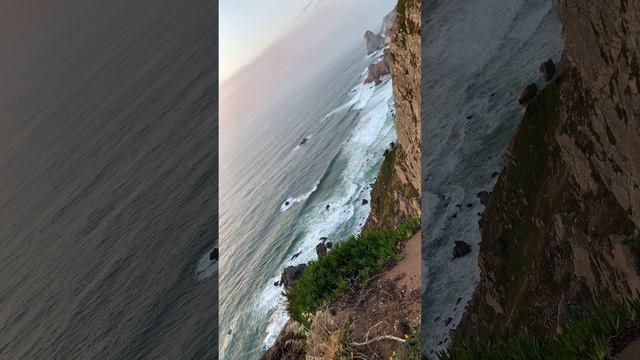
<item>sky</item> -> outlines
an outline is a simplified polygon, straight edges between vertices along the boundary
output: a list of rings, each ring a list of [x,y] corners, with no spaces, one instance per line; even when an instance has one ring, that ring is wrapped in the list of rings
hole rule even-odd
[[[347,51],[361,51],[365,57],[364,33],[368,30],[377,32],[381,29],[382,18],[392,10],[398,0],[220,0],[220,38],[220,61],[219,114],[221,135],[227,130],[259,116],[261,111],[275,102],[277,98],[306,85],[315,76],[344,56]]]
[[[288,29],[300,21],[304,13],[314,7],[319,0],[220,0],[219,9],[220,18],[219,27],[220,81],[223,81],[231,76],[242,67],[255,58],[279,37],[283,35]]]

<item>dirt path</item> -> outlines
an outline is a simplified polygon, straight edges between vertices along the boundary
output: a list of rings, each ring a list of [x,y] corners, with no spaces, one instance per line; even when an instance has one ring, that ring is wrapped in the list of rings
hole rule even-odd
[[[348,292],[337,297],[329,306],[329,310],[339,324],[352,324],[351,341],[363,343],[381,336],[390,335],[404,340],[419,324],[420,317],[421,257],[421,247],[420,234],[416,233],[404,245],[404,258],[399,262],[391,264],[370,279],[368,286],[352,293]],[[355,348],[367,359],[388,359],[395,350],[398,359],[406,359],[406,344],[395,340],[385,339],[372,342]]]

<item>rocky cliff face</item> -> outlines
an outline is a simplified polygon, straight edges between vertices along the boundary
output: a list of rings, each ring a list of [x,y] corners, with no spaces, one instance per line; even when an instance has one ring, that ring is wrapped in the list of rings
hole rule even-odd
[[[377,50],[381,49],[384,44],[384,39],[385,38],[380,35],[376,34],[371,31],[366,31],[364,37],[365,46],[367,50],[367,54],[371,54]]]
[[[623,295],[631,297],[640,286],[640,0],[616,0],[597,2],[578,0],[556,0],[555,5],[563,24],[566,47],[555,80],[532,100],[503,160],[503,170],[495,187],[481,223],[482,239],[479,259],[481,278],[467,312],[454,334],[455,344],[476,340],[480,337],[526,329],[549,334],[562,327],[570,313],[581,311],[594,295],[604,301]]]
[[[395,123],[398,139],[393,150],[388,153],[372,191],[372,210],[366,226],[372,228],[383,226],[395,227],[401,219],[420,216],[420,190],[421,108],[421,78],[420,74],[421,58],[421,9],[419,0],[400,0],[396,9],[396,23],[391,36],[390,53],[390,70],[392,78],[395,107]]]

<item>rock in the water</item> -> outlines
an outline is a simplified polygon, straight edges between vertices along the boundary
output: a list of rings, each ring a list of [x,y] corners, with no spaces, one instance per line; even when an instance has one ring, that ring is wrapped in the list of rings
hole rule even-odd
[[[390,57],[388,49],[384,50],[384,55],[381,61],[377,62],[368,66],[368,74],[364,81],[364,84],[370,83],[374,83],[376,86],[382,82],[381,78],[386,75],[390,75]]]
[[[362,199],[362,205],[364,205],[368,204],[368,200],[364,199]]]
[[[492,179],[497,177],[497,176],[500,174],[496,171],[492,173],[491,177]]]
[[[218,261],[219,257],[219,250],[218,248],[214,248],[209,255],[210,262],[211,261]]]
[[[316,252],[319,257],[321,254],[325,254],[327,252],[327,248],[325,244],[323,243],[319,243],[316,247]]]
[[[555,64],[552,59],[549,59],[549,60],[541,64],[539,70],[542,75],[543,79],[546,81],[551,81],[554,77],[556,72],[556,68]]]
[[[333,242],[326,242],[325,245],[327,249],[332,249],[333,244],[331,243]]]
[[[289,266],[284,269],[281,276],[280,285],[284,285],[285,290],[291,289],[295,282],[301,278],[307,266],[306,264],[301,264],[294,266]]]
[[[329,210],[330,209],[330,205],[328,203],[325,208],[325,210]]]
[[[486,191],[482,191],[478,193],[477,196],[480,200],[481,204],[486,206],[488,204],[490,197],[491,193]]]
[[[465,256],[471,252],[471,246],[465,242],[463,241],[455,241],[455,243],[453,251],[453,259]]]
[[[538,90],[537,86],[535,83],[531,83],[523,90],[520,96],[519,101],[520,104],[523,105],[527,103],[533,99],[537,94]]]
[[[445,322],[445,326],[447,326],[452,322],[452,318],[450,316]]]
[[[278,286],[280,285],[280,281],[276,281],[276,283],[275,281],[273,285],[277,287]]]
[[[291,258],[291,260],[293,260],[298,257],[301,253],[301,251],[299,252],[294,254]]]
[[[364,36],[365,43],[368,55],[378,50],[383,46],[384,46],[384,37],[381,36],[377,34],[375,34],[371,31],[366,31],[365,35]]]
[[[321,242],[325,242],[328,238],[326,237],[322,237],[319,239]]]

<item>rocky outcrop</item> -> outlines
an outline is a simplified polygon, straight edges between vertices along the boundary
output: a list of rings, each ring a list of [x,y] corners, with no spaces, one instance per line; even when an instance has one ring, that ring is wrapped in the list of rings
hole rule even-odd
[[[384,37],[381,36],[372,32],[373,31],[366,31],[364,37],[365,45],[367,50],[367,54],[370,54],[380,49],[384,46],[385,42],[384,41]]]
[[[385,43],[390,43],[394,28],[396,16],[396,7],[393,8],[383,19],[382,27],[380,33],[384,36],[385,40]]]
[[[539,72],[541,73],[543,80],[548,81],[550,81],[555,77],[556,69],[554,61],[550,58],[549,60],[541,64],[539,68]]]
[[[395,227],[402,219],[420,216],[421,115],[421,18],[420,1],[416,0],[400,1],[396,11],[396,22],[391,36],[390,53],[390,71],[393,85],[395,116],[395,125],[398,139],[391,151],[387,152],[379,175],[372,188],[371,211],[365,228],[388,227]]]
[[[468,309],[454,334],[455,345],[498,334],[506,334],[526,329],[532,332],[552,334],[566,323],[570,313],[582,311],[594,296],[604,302],[618,296],[631,296],[640,289],[640,146],[640,3],[626,0],[587,2],[580,0],[556,0],[555,5],[564,26],[565,52],[556,69],[556,80],[542,90],[530,104],[503,160],[503,167],[484,215],[479,260],[481,278]]]
[[[523,105],[528,103],[537,95],[538,91],[537,85],[535,83],[531,83],[523,89],[519,98],[519,104]]]
[[[288,290],[292,288],[295,282],[301,278],[307,266],[306,264],[300,264],[295,266],[289,266],[284,269],[281,275],[280,285],[284,286],[285,290]]]
[[[454,259],[468,255],[471,251],[471,246],[467,243],[463,241],[455,241],[454,245],[453,254],[453,259]]]
[[[386,49],[383,56],[382,60],[376,63],[370,64],[368,67],[368,74],[364,81],[364,84],[371,83],[375,83],[375,85],[381,84],[381,79],[382,77],[390,74],[390,58],[388,49]]]

